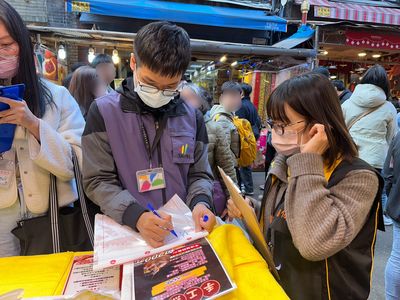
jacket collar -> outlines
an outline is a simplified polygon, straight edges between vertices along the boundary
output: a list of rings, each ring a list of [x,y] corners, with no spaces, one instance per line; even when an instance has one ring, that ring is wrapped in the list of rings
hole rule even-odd
[[[282,182],[287,183],[288,183],[288,174],[287,176],[288,168],[286,162],[287,158],[286,156],[279,154],[275,157],[275,158],[271,164],[271,168],[269,172],[269,174],[274,176]]]
[[[126,79],[122,82],[121,86],[117,91],[120,95],[120,102],[121,110],[126,113],[147,114],[158,115],[165,114],[169,117],[173,117],[180,116],[187,114],[184,102],[179,96],[175,97],[171,102],[166,105],[162,107],[157,109],[149,107],[142,101],[138,95],[134,90],[133,80],[131,77]]]

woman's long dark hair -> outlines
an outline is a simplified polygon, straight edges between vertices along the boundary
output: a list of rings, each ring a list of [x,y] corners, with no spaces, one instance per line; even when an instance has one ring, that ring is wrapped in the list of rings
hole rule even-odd
[[[75,98],[79,105],[83,114],[85,117],[92,103],[96,98],[95,92],[99,84],[99,79],[95,69],[89,66],[83,66],[74,71],[72,76],[71,81],[69,85],[69,90],[73,97]]]
[[[285,111],[285,103],[290,106],[293,110],[305,117],[308,127],[318,123],[324,125],[329,143],[329,148],[323,156],[328,165],[332,166],[338,158],[346,159],[351,161],[354,157],[358,156],[358,150],[350,135],[346,126],[343,114],[337,94],[332,84],[326,77],[319,74],[308,73],[290,79],[284,82],[275,89],[268,100],[267,107],[267,115],[275,121],[280,121],[286,124],[290,123]]]
[[[0,22],[3,23],[12,39],[19,45],[19,68],[16,76],[12,80],[12,84],[25,83],[25,92],[24,99],[34,115],[40,118],[45,114],[47,104],[54,104],[54,102],[50,91],[39,78],[36,72],[34,60],[34,54],[29,32],[22,19],[14,8],[4,0],[0,0]]]

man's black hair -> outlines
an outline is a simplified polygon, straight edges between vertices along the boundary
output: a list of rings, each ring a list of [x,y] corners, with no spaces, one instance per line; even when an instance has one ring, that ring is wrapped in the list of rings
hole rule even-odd
[[[319,66],[321,67],[317,67],[311,72],[314,73],[323,75],[329,79],[330,78],[330,74],[329,70],[325,67]]]
[[[252,88],[249,84],[245,83],[241,83],[241,86],[244,96],[248,98],[248,96],[249,98],[252,92]]]
[[[343,81],[341,80],[333,80],[332,83],[336,88],[337,90],[341,92],[345,90],[345,86]]]
[[[72,73],[78,69],[79,68],[83,66],[86,66],[87,64],[83,62],[77,62],[75,63],[71,66],[70,71]]]
[[[213,105],[213,103],[214,101],[212,96],[209,91],[202,87],[199,87],[200,92],[201,94],[201,98],[205,101],[206,105],[202,105],[200,108],[200,110],[203,114],[203,115],[209,111]]]
[[[106,54],[98,54],[94,59],[91,64],[91,66],[95,68],[100,64],[109,64],[109,63],[114,65],[113,61],[110,55]]]
[[[221,90],[222,94],[228,91],[235,91],[241,93],[242,93],[242,89],[241,85],[237,82],[233,81],[226,81],[228,82],[224,82],[221,88]]]
[[[360,83],[363,84],[372,84],[381,88],[385,93],[388,99],[390,95],[390,85],[386,71],[382,66],[377,64],[368,69],[365,74],[364,74]]]
[[[182,28],[169,22],[163,21],[150,23],[139,30],[134,41],[134,50],[135,56],[138,66],[142,64],[154,72],[164,76],[172,77],[182,75],[186,70],[191,60],[190,41],[188,33]]]

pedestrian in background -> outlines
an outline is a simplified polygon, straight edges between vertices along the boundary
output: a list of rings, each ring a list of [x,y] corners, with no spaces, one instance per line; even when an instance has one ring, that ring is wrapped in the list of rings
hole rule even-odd
[[[305,74],[285,81],[275,89],[267,103],[267,112],[270,119],[268,123],[272,131],[272,142],[278,153],[271,168],[263,197],[260,220],[267,244],[271,247],[274,261],[280,277],[280,283],[289,297],[294,300],[345,299],[367,299],[369,294],[373,263],[375,240],[382,186],[378,172],[366,163],[358,158],[357,148],[348,132],[337,96],[332,84],[327,78],[318,74]],[[228,212],[230,217],[242,217],[232,200],[228,200]]]
[[[329,79],[330,79],[330,74],[329,70],[325,67],[324,66],[320,66],[315,68],[314,68],[312,72],[313,73],[322,75]]]
[[[87,64],[82,62],[79,62],[75,63],[71,66],[70,73],[63,79],[62,84],[65,88],[69,89],[69,86],[73,75],[75,71],[79,68],[83,66],[86,66]]]
[[[382,171],[383,166],[388,150],[390,144],[397,132],[397,112],[393,105],[387,100],[389,95],[389,81],[385,69],[379,65],[375,65],[365,72],[360,83],[356,87],[352,95],[342,106],[343,111],[346,123],[352,137],[359,149],[359,156],[380,172]],[[382,206],[385,207],[386,203],[386,194],[383,192],[382,201]],[[390,219],[385,217],[385,224],[388,225],[392,223]]]
[[[234,114],[241,106],[242,89],[239,83],[231,81],[228,81],[223,84],[221,89],[222,93],[220,97],[220,105],[214,105],[211,109],[210,114],[210,118],[223,126],[225,138],[228,142],[231,152],[231,156],[235,163],[235,167],[237,167],[237,160],[240,154],[240,139],[238,131],[236,127],[233,122]],[[239,184],[241,180],[238,178]],[[239,173],[237,169],[237,174]],[[239,177],[240,175],[236,176]]]
[[[343,81],[341,80],[333,80],[332,83],[334,86],[340,101],[340,104],[342,104],[351,97],[352,93],[350,90],[346,89],[346,88]]]
[[[386,266],[385,275],[385,280],[386,300],[396,300],[400,299],[400,133],[398,133],[390,146],[383,170],[383,174],[385,181],[385,191],[388,198],[386,208],[386,213],[393,221],[393,239],[392,250]]]
[[[69,90],[72,95],[78,103],[82,113],[85,118],[89,110],[90,106],[95,99],[100,97],[106,94],[106,86],[104,82],[100,79],[95,69],[89,66],[84,66],[79,68],[74,72],[69,86]]]
[[[229,193],[227,191],[217,167],[221,167],[228,176],[237,184],[237,180],[235,168],[235,161],[232,157],[228,140],[223,128],[221,124],[213,121],[207,112],[209,111],[213,104],[213,99],[209,92],[203,88],[191,83],[185,84],[181,93],[181,97],[188,103],[199,110],[203,113],[204,119],[206,125],[209,143],[208,146],[208,158],[214,176],[213,189],[213,198],[216,209],[218,215],[221,216],[225,210]]]
[[[95,68],[100,78],[107,86],[107,93],[110,93],[114,91],[112,87],[111,88],[111,84],[114,80],[116,76],[116,69],[113,62],[112,57],[106,54],[98,54],[94,59],[92,63],[91,62],[91,66]]]
[[[243,83],[241,84],[242,92],[242,107],[234,114],[240,118],[248,120],[250,123],[256,140],[258,140],[260,136],[261,125],[261,121],[256,108],[249,98],[252,92],[252,88],[249,84]],[[243,187],[246,195],[254,195],[254,188],[253,183],[252,170],[251,166],[248,166],[240,168],[240,176]]]

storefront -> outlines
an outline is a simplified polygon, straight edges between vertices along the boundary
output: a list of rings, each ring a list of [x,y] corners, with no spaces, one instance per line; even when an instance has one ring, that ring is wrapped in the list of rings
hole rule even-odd
[[[241,80],[245,73],[255,70],[278,70],[306,63],[311,63],[316,56],[316,52],[312,49],[290,49],[257,45],[243,44],[191,39],[192,61],[185,75],[189,79],[207,88],[212,92],[215,99],[219,98],[219,89],[223,82],[229,80]],[[41,27],[39,26],[28,26],[36,43],[36,49],[48,49],[52,54],[54,63],[59,66],[59,70],[63,70],[59,77],[50,79],[61,82],[62,77],[75,62],[89,63],[97,53],[107,53],[115,59],[118,77],[123,78],[130,75],[129,59],[133,49],[133,41],[135,37],[135,33],[116,32],[96,30]],[[62,56],[58,56],[61,45],[62,49]]]

